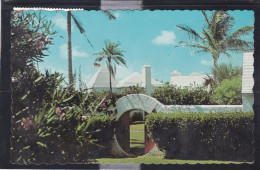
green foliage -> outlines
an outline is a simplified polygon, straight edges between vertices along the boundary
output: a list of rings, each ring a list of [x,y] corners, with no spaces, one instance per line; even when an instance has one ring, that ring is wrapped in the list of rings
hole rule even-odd
[[[213,99],[219,104],[228,104],[226,105],[235,104],[242,104],[242,96],[241,92],[242,88],[242,82],[241,77],[235,77],[230,80],[228,79],[223,80],[220,84],[215,90],[213,95]]]
[[[216,10],[212,12],[210,18],[205,11],[202,11],[202,15],[204,16],[205,24],[202,29],[202,33],[199,33],[192,28],[188,26],[177,26],[177,28],[187,33],[189,37],[189,40],[182,41],[178,42],[180,47],[188,47],[196,49],[195,54],[204,53],[210,53],[214,62],[214,67],[217,67],[218,63],[217,64],[220,55],[224,55],[230,58],[231,56],[230,52],[244,52],[253,49],[253,43],[242,39],[242,37],[248,34],[253,31],[254,27],[252,26],[245,26],[239,29],[238,29],[231,33],[234,25],[233,20],[235,19],[226,11],[220,10]]]
[[[237,66],[233,66],[232,63],[227,64],[223,63],[221,63],[216,67],[212,67],[211,70],[211,75],[207,75],[206,79],[205,77],[205,81],[204,85],[207,86],[208,86],[208,84],[213,92],[215,88],[219,86],[222,81],[226,79],[230,80],[235,77],[242,77],[242,67]]]
[[[206,104],[211,104],[210,98],[211,94],[208,92],[207,92],[206,88],[202,87],[191,87],[193,86],[183,88],[177,87],[173,85],[167,84],[166,84],[162,87],[156,88],[152,94],[150,95],[155,98],[162,103],[168,105],[172,105],[177,104],[182,105],[195,104],[193,105],[199,104],[197,105]]]
[[[167,157],[177,159],[196,159],[219,160],[230,160],[243,161],[248,160],[252,161],[253,159],[252,152],[253,154],[253,112],[230,112],[224,113],[171,113],[167,114],[163,113],[152,113],[147,116],[145,123],[148,131],[160,150],[165,151]]]
[[[54,26],[52,22],[47,20],[46,17],[41,15],[41,11],[39,14],[26,12],[16,11],[11,11],[11,22],[10,20],[11,27],[11,53],[12,73],[18,70],[22,71],[26,68],[30,68],[34,67],[34,62],[41,62],[44,56],[45,56],[44,51],[48,50],[48,45],[53,43],[51,42],[52,38],[50,37],[57,33],[51,30]]]

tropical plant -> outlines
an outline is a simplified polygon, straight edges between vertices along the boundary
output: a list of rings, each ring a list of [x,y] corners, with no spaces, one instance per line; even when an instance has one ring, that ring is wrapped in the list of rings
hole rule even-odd
[[[67,14],[67,26],[68,44],[68,69],[69,81],[69,85],[71,88],[74,84],[73,78],[72,65],[72,51],[71,34],[71,18],[72,18],[81,34],[84,34],[88,42],[91,46],[93,49],[93,46],[90,41],[87,37],[85,33],[85,30],[82,25],[77,19],[71,12],[72,11],[68,11]],[[104,10],[106,11],[103,11],[106,16],[108,16],[109,20],[116,19],[116,18],[110,11]]]
[[[95,62],[99,62],[103,60],[106,60],[107,67],[109,71],[110,92],[112,95],[112,81],[111,83],[112,76],[115,77],[116,71],[116,65],[123,64],[125,67],[126,65],[126,63],[123,57],[124,57],[123,52],[125,51],[123,51],[119,48],[120,42],[112,42],[109,40],[105,40],[105,48],[103,48],[101,52],[95,53],[94,55],[98,56],[95,61]]]
[[[226,11],[221,11],[217,10],[212,13],[211,17],[208,17],[205,11],[202,11],[206,24],[202,29],[202,33],[200,34],[192,28],[188,26],[176,26],[181,30],[187,32],[190,40],[188,41],[180,41],[178,47],[189,47],[198,49],[192,53],[196,54],[205,52],[211,54],[214,62],[214,67],[217,67],[218,61],[221,54],[228,56],[226,57],[231,57],[230,52],[244,52],[253,49],[253,43],[244,40],[243,41],[241,37],[250,33],[255,28],[252,26],[245,26],[237,30],[232,33],[230,33],[233,27],[233,23],[234,18]]]
[[[208,75],[204,78],[205,80],[204,85],[206,86],[210,86],[210,90],[212,90],[212,91],[221,84],[222,81],[226,79],[230,80],[235,77],[242,77],[242,67],[238,66],[233,66],[233,64],[231,63],[228,64],[222,63],[216,67],[212,67],[211,70],[211,74],[206,74]]]
[[[217,103],[222,104],[228,105],[233,104],[242,104],[242,96],[241,92],[242,86],[242,81],[241,77],[233,77],[231,80],[227,79],[223,80],[218,87],[214,90],[213,97],[213,98]]]
[[[41,12],[37,13],[32,13],[20,11],[11,11],[11,18],[10,22],[11,28],[11,61],[12,73],[18,70],[22,71],[27,68],[34,68],[34,64],[42,61],[43,57],[47,55],[43,52],[48,50],[48,45],[51,44],[52,36],[57,33],[51,30],[54,26],[52,22],[47,20],[46,17],[41,14]]]

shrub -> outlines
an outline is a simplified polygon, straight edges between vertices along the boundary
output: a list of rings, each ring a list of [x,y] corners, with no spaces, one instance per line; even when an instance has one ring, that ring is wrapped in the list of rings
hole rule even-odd
[[[150,95],[155,98],[159,101],[164,104],[171,105],[176,105],[174,104],[183,105],[187,105],[194,104],[200,105],[205,104],[211,104],[210,102],[210,98],[211,94],[207,92],[207,90],[203,87],[187,87],[181,88],[173,85],[167,84],[166,84],[162,87],[156,88],[152,94]]]
[[[233,112],[231,113],[171,113],[167,114],[159,113],[151,113],[146,118],[146,126],[150,136],[151,136],[156,143],[159,149],[165,152],[165,156],[168,158],[181,159],[201,159],[246,161],[253,161],[253,112]]]
[[[230,80],[228,79],[223,80],[220,85],[216,88],[213,95],[213,99],[219,104],[229,104],[227,105],[234,104],[242,104],[242,96],[241,92],[242,88],[242,82],[241,77],[235,77]]]

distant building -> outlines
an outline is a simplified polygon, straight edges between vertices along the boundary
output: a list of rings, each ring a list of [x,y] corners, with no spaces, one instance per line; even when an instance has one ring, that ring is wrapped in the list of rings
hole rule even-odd
[[[142,72],[140,73],[136,72],[132,74],[124,79],[118,82],[113,76],[112,79],[112,90],[115,91],[121,90],[131,86],[137,86],[145,88],[145,90],[147,94],[151,94],[155,88],[162,86],[164,84],[156,80],[151,77],[151,67],[148,65],[144,65],[142,68]],[[101,67],[94,75],[91,79],[87,85],[87,88],[91,88],[96,90],[99,91],[108,90],[110,89],[109,80],[109,72],[107,68],[105,67]]]
[[[208,76],[204,75],[203,75],[196,73],[195,72],[188,76],[183,76],[176,70],[171,73],[171,77],[170,84],[175,85],[179,87],[192,86],[190,85],[195,86],[203,86],[204,82],[205,82],[205,78]]]
[[[155,88],[163,86],[163,83],[156,80],[151,77],[151,67],[148,65],[143,65],[141,73],[136,72],[132,74],[124,79],[118,82],[113,76],[112,79],[112,87],[113,91],[117,91],[126,88],[130,86],[137,86],[145,88],[147,94],[151,94]],[[243,58],[243,62],[242,85],[242,93],[243,107],[244,111],[252,110],[252,106],[254,102],[254,97],[253,90],[254,82],[253,75],[254,69],[253,62],[254,64],[253,51],[248,53],[244,53]],[[188,76],[183,76],[177,71],[173,71],[171,74],[170,84],[175,85],[179,87],[183,87],[193,85],[198,86],[202,86],[205,81],[206,75],[202,75],[197,73],[193,73]],[[98,91],[109,90],[109,70],[105,67],[101,67],[94,75],[91,79],[87,85],[87,88],[92,88]]]

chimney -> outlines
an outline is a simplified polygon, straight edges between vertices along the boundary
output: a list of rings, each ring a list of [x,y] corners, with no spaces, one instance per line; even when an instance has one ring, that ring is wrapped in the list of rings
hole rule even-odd
[[[150,95],[152,92],[151,75],[151,66],[147,65],[144,65],[142,68],[142,77],[144,85],[145,90],[146,92],[146,94]]]

